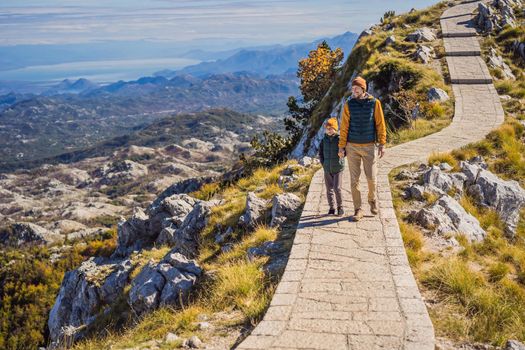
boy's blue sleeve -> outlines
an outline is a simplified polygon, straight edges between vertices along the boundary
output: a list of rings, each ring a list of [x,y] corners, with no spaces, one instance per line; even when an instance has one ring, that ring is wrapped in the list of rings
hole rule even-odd
[[[323,147],[323,143],[321,140],[319,147],[319,155],[320,163],[323,164],[324,162],[324,156]]]

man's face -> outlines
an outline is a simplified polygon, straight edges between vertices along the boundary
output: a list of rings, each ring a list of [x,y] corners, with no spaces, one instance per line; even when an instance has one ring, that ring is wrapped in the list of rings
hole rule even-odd
[[[352,87],[352,97],[357,98],[361,96],[364,92],[364,91],[360,86],[354,85]]]

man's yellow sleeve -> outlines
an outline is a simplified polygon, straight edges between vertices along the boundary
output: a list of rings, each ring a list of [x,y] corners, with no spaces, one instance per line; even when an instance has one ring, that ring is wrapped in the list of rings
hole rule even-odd
[[[383,112],[382,108],[381,103],[378,98],[376,100],[374,114],[376,128],[377,138],[379,144],[384,145],[386,144],[386,126]],[[343,116],[344,118],[344,113]]]
[[[348,132],[349,128],[350,117],[350,113],[348,105],[345,100],[343,107],[343,111],[341,120],[340,131],[340,135],[338,147],[341,148],[345,148],[347,141]]]

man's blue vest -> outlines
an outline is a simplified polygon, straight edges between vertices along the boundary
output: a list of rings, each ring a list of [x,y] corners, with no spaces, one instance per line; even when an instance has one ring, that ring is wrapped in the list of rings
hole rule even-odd
[[[350,122],[347,139],[347,142],[361,144],[376,142],[376,131],[374,114],[376,101],[376,98],[368,98],[360,99],[352,98],[347,101],[350,113]]]

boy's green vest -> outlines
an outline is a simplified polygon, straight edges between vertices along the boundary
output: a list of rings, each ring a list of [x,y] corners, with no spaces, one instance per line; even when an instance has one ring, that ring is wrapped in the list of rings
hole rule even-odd
[[[338,152],[339,135],[329,136],[325,134],[325,135],[322,141],[323,145],[323,167],[325,171],[333,174],[342,171],[344,168],[344,158],[339,159]]]
[[[347,138],[347,142],[361,144],[376,142],[376,131],[374,114],[376,99],[372,98],[358,99],[352,98],[347,101],[350,113],[350,123]]]

